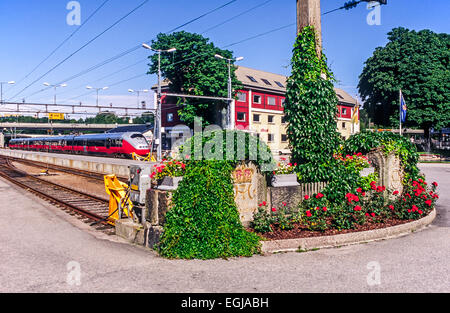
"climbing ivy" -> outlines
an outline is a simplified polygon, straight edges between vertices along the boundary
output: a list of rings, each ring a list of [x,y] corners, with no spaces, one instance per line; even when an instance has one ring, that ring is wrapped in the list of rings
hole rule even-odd
[[[232,173],[234,167],[231,161],[189,161],[186,169],[186,173],[178,188],[173,195],[173,206],[166,216],[166,222],[158,249],[161,255],[168,258],[195,259],[202,259],[225,258],[239,256],[250,256],[259,252],[260,245],[258,236],[245,230],[241,223],[234,197]]]
[[[329,181],[334,174],[337,162],[332,155],[338,150],[341,140],[337,128],[337,114],[338,100],[333,85],[334,78],[327,65],[326,57],[317,53],[317,41],[315,31],[312,25],[304,28],[298,37],[294,46],[292,62],[292,75],[288,78],[285,108],[286,120],[288,124],[287,132],[292,152],[292,162],[298,163],[297,171],[303,182],[310,182]]]

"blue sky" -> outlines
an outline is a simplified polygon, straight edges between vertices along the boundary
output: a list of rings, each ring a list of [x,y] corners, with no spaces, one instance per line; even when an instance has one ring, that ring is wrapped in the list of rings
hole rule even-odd
[[[322,25],[324,49],[332,70],[339,81],[337,85],[356,97],[358,77],[362,70],[364,61],[371,56],[375,48],[387,44],[386,34],[393,28],[399,26],[416,30],[429,29],[438,33],[450,31],[449,17],[450,0],[388,0],[388,6],[381,6],[381,25],[368,25],[366,18],[370,11],[364,2],[353,10],[342,10],[322,16]],[[182,0],[160,1],[152,0],[71,58],[55,70],[18,95],[14,100],[25,98],[27,102],[53,102],[53,90],[42,92],[44,82],[57,83],[131,48],[156,37],[158,33],[168,31],[212,9],[229,2],[229,0]],[[68,0],[0,0],[1,47],[0,52],[0,81],[20,80],[26,75],[79,26],[69,26],[66,21]],[[100,104],[136,106],[137,97],[128,93],[128,89],[147,89],[156,82],[156,76],[146,76],[148,50],[140,49],[126,56],[77,78],[67,82],[68,87],[58,89],[57,94],[58,103],[74,103],[95,104],[95,93],[87,94],[86,84],[96,87],[112,86],[108,90],[100,93]],[[296,22],[296,0],[273,0],[268,3],[232,21],[203,34],[218,46],[223,47],[261,33]],[[245,56],[240,65],[289,76],[289,65],[297,28],[293,25],[282,30],[230,47],[236,56]],[[14,86],[4,86],[4,100],[10,98],[141,3],[143,0],[111,0],[54,55],[26,79]],[[186,31],[200,33],[267,0],[238,0],[228,6],[183,28]],[[81,22],[85,20],[105,0],[79,0],[81,7]],[[342,6],[348,0],[321,0],[322,13]],[[141,99],[151,103],[154,95],[141,95]]]

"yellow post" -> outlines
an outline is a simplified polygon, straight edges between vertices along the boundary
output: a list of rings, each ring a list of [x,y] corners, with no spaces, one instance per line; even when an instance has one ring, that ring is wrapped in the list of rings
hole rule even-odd
[[[129,198],[128,189],[128,185],[119,181],[115,175],[104,175],[105,188],[108,195],[110,195],[109,206],[109,216],[108,223],[115,226],[115,221],[119,220],[123,216],[119,216],[123,213],[129,218],[133,218],[132,209],[133,211],[133,203]]]

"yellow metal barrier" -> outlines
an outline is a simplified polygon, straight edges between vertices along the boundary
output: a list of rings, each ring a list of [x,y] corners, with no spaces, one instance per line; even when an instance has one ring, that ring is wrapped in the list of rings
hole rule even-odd
[[[129,197],[130,197],[130,191],[128,185],[119,181],[115,175],[105,175],[104,178],[106,192],[110,195],[109,206],[109,214],[108,223],[115,226],[115,221],[119,220],[123,214],[130,218],[133,218],[133,204]]]
[[[132,156],[133,160],[147,162],[156,162],[156,159],[154,155],[152,154],[151,153],[144,157],[144,156],[137,155],[134,151],[132,154]]]

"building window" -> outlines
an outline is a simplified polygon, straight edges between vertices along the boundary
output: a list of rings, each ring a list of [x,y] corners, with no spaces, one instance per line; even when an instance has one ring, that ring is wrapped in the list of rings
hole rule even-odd
[[[261,79],[265,84],[271,86],[272,84],[266,79]]]
[[[269,115],[268,118],[268,123],[274,123],[274,116],[273,115]]]
[[[347,115],[347,110],[348,109],[344,108],[342,110],[342,115]]]
[[[270,134],[269,132],[268,137],[268,142],[273,142],[274,140],[274,134]]]
[[[239,92],[237,95],[238,99],[237,101],[242,102],[247,102],[247,95],[244,93]]]
[[[288,140],[287,135],[286,134],[282,134],[281,137],[281,141],[283,142],[287,142]]]
[[[172,113],[168,113],[167,116],[167,122],[173,122],[174,118],[174,114]]]
[[[260,122],[260,114],[254,114],[253,117],[253,121],[256,122]]]
[[[253,98],[253,103],[260,104],[262,103],[262,97],[258,95],[254,95]]]
[[[246,114],[242,112],[238,112],[237,115],[237,121],[241,122],[245,122],[246,120]]]
[[[285,105],[285,98],[281,98],[281,106],[284,107]]]
[[[257,83],[257,81],[254,77],[250,76],[246,76],[248,77],[250,81]]]
[[[267,99],[268,105],[274,105],[272,106],[276,105],[276,98],[274,97],[268,97]]]
[[[346,127],[346,123],[344,121],[342,124],[342,128],[345,129]]]
[[[286,118],[287,117],[283,116],[281,118],[281,123],[284,124],[286,123]]]
[[[284,86],[281,82],[277,81],[274,82],[279,86],[279,87],[284,88]]]

